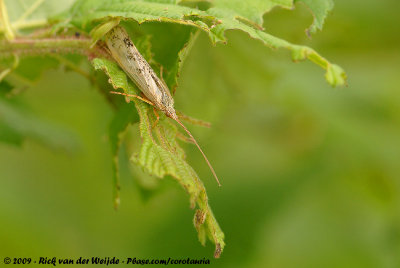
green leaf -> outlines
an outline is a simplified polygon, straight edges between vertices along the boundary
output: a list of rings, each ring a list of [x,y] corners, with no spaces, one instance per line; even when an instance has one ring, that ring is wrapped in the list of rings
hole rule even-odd
[[[189,38],[183,48],[179,51],[177,59],[172,67],[168,73],[168,75],[165,80],[171,91],[174,94],[178,85],[178,80],[183,64],[183,63],[192,47],[198,35],[197,31],[194,35],[192,32]]]
[[[140,116],[140,133],[142,140],[142,144],[138,153],[132,156],[132,161],[142,167],[149,174],[162,178],[168,174],[177,180],[190,196],[190,203],[192,208],[197,207],[194,223],[199,235],[199,240],[203,245],[206,241],[206,236],[216,244],[215,257],[219,257],[224,247],[224,235],[217,222],[209,206],[205,189],[203,184],[193,169],[185,160],[185,156],[184,152],[177,142],[177,127],[164,115],[160,113],[160,120],[157,125],[153,127],[156,118],[153,112],[153,108],[147,104],[137,99],[132,99]],[[110,82],[115,89],[121,88],[125,93],[138,95],[138,91],[122,70],[113,62],[103,59],[97,58],[93,60],[94,69],[102,69],[110,78]]]
[[[155,63],[152,68],[156,70],[160,69],[160,64],[163,68],[163,77],[170,90],[174,93],[177,87],[179,75],[185,59],[194,43],[199,32],[197,29],[187,27],[183,29],[177,25],[171,24],[149,24],[147,25],[143,25],[143,31],[153,37],[150,39],[156,39],[157,42],[150,43],[151,40],[147,40],[149,42],[147,47],[151,47],[151,53],[147,52],[148,57],[143,53],[144,57],[150,59],[150,63]]]
[[[17,74],[21,76],[30,81],[35,81],[39,80],[43,73],[44,72],[50,69],[54,69],[58,67],[59,66],[59,62],[55,59],[50,57],[44,57],[34,56],[36,57],[31,57],[21,60],[18,66],[14,71],[13,73]],[[36,66],[33,69],[32,66]]]
[[[211,7],[214,0],[179,0],[181,1],[176,1],[181,5],[186,6],[199,9],[202,10],[206,10],[210,8]]]
[[[19,31],[40,26],[46,25],[49,14],[56,14],[65,10],[71,6],[74,0],[28,0],[19,1],[13,0],[4,0],[5,5],[7,9],[9,19],[12,30]],[[0,31],[4,31],[4,29],[0,27]]]
[[[73,134],[59,126],[54,126],[54,125],[36,117],[31,111],[27,111],[20,103],[4,98],[0,96],[0,140],[9,143],[16,145],[20,145],[25,138],[29,138],[56,149],[74,150],[78,145],[77,138]]]
[[[8,93],[9,95],[13,89],[13,86],[8,82],[3,80],[3,81],[0,82],[0,95],[1,97],[5,97]]]
[[[166,22],[186,25],[198,28],[206,32],[214,44],[217,42],[226,42],[225,32],[232,29],[241,30],[249,34],[250,37],[260,40],[266,45],[272,48],[284,48],[292,51],[293,56],[303,53],[304,57],[297,57],[296,60],[308,59],[319,65],[327,71],[332,64],[320,55],[314,50],[305,46],[295,45],[265,32],[261,29],[260,23],[262,23],[262,14],[277,6],[288,8],[293,7],[293,3],[288,0],[275,1],[267,0],[253,0],[249,1],[231,0],[214,0],[214,6],[205,11],[185,6],[175,5],[175,1],[147,0],[139,1],[117,0],[78,0],[68,13],[67,12],[57,17],[60,20],[70,20],[73,25],[88,31],[94,27],[98,22],[112,18],[116,18],[124,20],[134,20],[139,23],[150,22]],[[316,20],[315,27],[320,27],[330,6],[323,8],[323,4],[319,5],[306,2],[315,13]],[[342,69],[332,81],[343,81],[338,77],[346,77]],[[331,85],[344,85],[344,82]],[[315,29],[313,25],[311,29]]]
[[[213,0],[213,9],[225,10],[229,10],[230,12],[226,12],[226,17],[230,17],[230,19],[234,20],[239,18],[247,21],[255,25],[261,29],[263,24],[263,15],[268,12],[275,7],[281,7],[289,9],[293,7],[293,0],[252,0],[248,1],[238,0]]]
[[[21,146],[22,143],[24,139],[20,133],[18,132],[13,128],[6,123],[4,122],[0,119],[0,141],[4,143],[10,144],[12,145]]]
[[[133,105],[130,103],[124,103],[120,105],[119,104],[118,109],[113,118],[110,124],[109,131],[109,137],[113,159],[112,166],[113,170],[114,192],[114,208],[118,209],[120,202],[120,197],[119,192],[120,188],[119,177],[119,154],[121,142],[121,136],[129,125],[130,124],[138,121],[139,119]]]
[[[326,75],[326,80],[331,84],[335,86],[345,84],[347,79],[346,75],[339,66],[335,65],[330,65],[328,68]]]
[[[97,42],[99,40],[108,32],[114,27],[120,23],[121,22],[117,19],[113,19],[115,20],[110,20],[104,23],[99,25],[91,31],[92,40],[91,47],[90,45],[91,49]]]
[[[295,2],[302,2],[308,6],[308,7],[311,11],[314,17],[313,23],[307,30],[308,35],[314,33],[318,30],[322,30],[324,22],[326,18],[329,13],[333,8],[334,4],[332,0],[295,0]]]

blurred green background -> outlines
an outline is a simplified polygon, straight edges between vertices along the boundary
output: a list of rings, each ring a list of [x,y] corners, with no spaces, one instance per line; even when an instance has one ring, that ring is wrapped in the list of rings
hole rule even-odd
[[[184,145],[188,159],[205,183],[213,210],[226,236],[227,245],[220,259],[212,260],[213,244],[201,247],[192,223],[193,214],[186,193],[169,177],[146,190],[138,178],[129,174],[129,163],[122,163],[121,204],[119,211],[113,210],[111,156],[107,135],[112,112],[103,97],[79,74],[58,69],[47,70],[41,79],[19,97],[42,118],[55,122],[76,133],[80,140],[80,149],[72,152],[51,149],[28,139],[21,148],[0,143],[0,257],[76,257],[107,256],[149,258],[210,258],[213,266],[230,267],[400,267],[400,32],[399,1],[335,0],[335,7],[324,28],[310,40],[303,33],[313,19],[305,6],[299,4],[294,11],[276,9],[264,16],[267,31],[295,43],[307,44],[344,68],[349,76],[348,88],[331,89],[324,79],[322,70],[310,62],[294,64],[285,50],[271,51],[242,32],[228,32],[228,45],[212,46],[205,34],[201,34],[185,64],[175,98],[177,109],[195,117],[212,122],[212,129],[190,126],[222,180],[223,187],[218,188],[201,156],[194,146]]]

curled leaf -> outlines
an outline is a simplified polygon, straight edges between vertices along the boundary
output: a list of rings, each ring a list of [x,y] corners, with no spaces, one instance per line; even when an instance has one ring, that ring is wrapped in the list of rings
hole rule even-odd
[[[153,127],[156,117],[151,106],[137,99],[132,99],[139,114],[140,120],[139,126],[142,143],[138,153],[133,155],[131,159],[134,163],[140,166],[149,174],[161,178],[170,175],[182,186],[189,195],[190,199],[190,206],[193,208],[198,207],[196,214],[201,219],[195,222],[195,226],[198,232],[200,242],[204,245],[207,237],[216,244],[215,256],[219,257],[224,247],[224,235],[214,216],[208,203],[208,198],[203,183],[190,165],[185,160],[185,156],[184,152],[177,142],[178,136],[178,131],[175,125],[165,116],[160,114],[160,121]],[[137,94],[138,90],[127,77],[125,73],[113,62],[103,59],[97,58],[93,60],[93,64],[96,69],[102,69],[109,77],[109,82],[117,89],[121,89],[128,94]]]

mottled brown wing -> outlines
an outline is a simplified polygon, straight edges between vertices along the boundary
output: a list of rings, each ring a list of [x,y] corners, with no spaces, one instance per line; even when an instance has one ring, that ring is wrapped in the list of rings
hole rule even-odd
[[[124,28],[117,26],[112,29],[106,36],[106,43],[113,57],[125,72],[133,81],[148,99],[160,108],[159,105],[162,100],[162,92],[159,86],[161,82],[147,62],[139,52],[130,39]]]

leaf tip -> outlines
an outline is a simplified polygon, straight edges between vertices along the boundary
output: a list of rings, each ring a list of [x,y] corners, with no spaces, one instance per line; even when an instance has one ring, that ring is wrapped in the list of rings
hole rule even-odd
[[[342,86],[347,86],[347,75],[343,69],[339,66],[335,64],[329,64],[326,72],[325,77],[329,84],[333,86],[333,87]]]
[[[198,229],[200,225],[204,224],[206,217],[206,212],[199,209],[197,209],[194,218],[194,224],[196,228],[197,229]]]
[[[216,246],[214,254],[214,258],[220,258],[222,252],[222,248],[220,243],[216,243]]]

